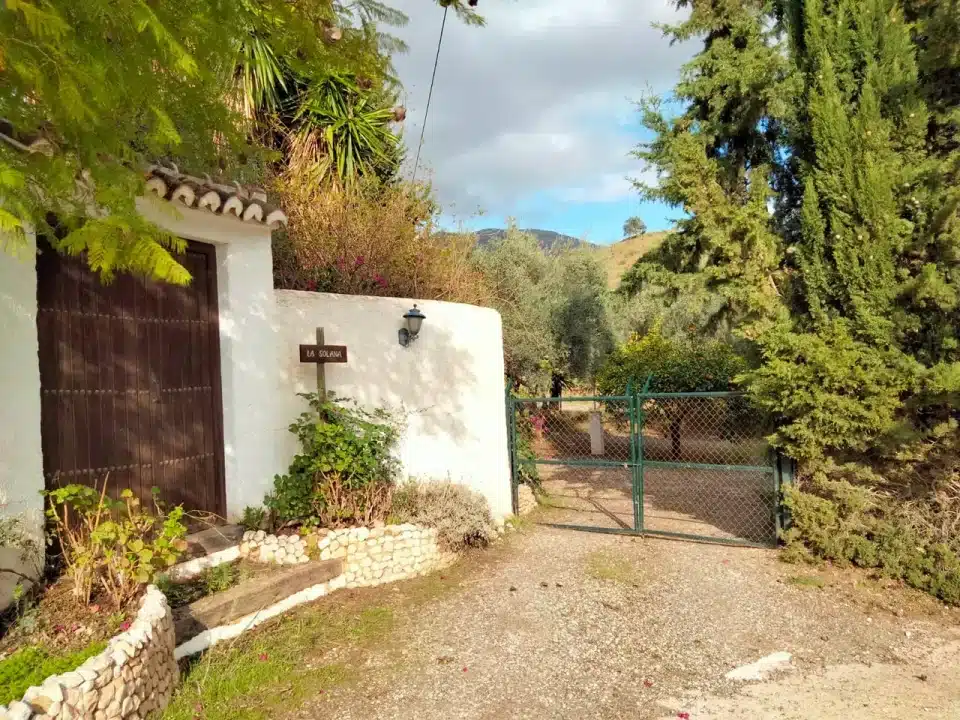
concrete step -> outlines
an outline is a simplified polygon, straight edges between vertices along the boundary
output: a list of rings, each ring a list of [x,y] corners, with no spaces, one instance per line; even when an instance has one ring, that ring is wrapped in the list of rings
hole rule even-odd
[[[285,568],[243,582],[225,591],[202,598],[189,605],[174,610],[174,623],[178,645],[206,630],[232,622],[244,616],[269,606],[304,589],[325,582],[342,574],[343,569],[341,559],[315,561]]]
[[[187,535],[185,539],[188,545],[188,549],[181,558],[183,561],[211,554],[239,544],[241,542],[244,529],[239,525],[221,525],[212,527]]]

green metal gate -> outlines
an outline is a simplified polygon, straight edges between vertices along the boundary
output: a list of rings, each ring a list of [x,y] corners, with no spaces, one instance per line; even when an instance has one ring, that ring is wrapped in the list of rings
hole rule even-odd
[[[625,396],[525,398],[506,395],[515,506],[520,482],[540,488],[542,504],[551,507],[552,525],[599,532],[655,535],[763,547],[775,545],[781,525],[780,487],[789,471],[763,439],[768,429],[740,392],[655,393],[629,390]]]

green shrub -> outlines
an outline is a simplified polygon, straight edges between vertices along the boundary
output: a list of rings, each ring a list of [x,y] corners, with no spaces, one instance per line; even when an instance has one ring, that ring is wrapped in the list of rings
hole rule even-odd
[[[782,537],[785,542],[784,559],[794,561],[821,558],[840,564],[850,564],[875,570],[884,576],[901,580],[911,586],[928,592],[947,603],[960,604],[960,538],[948,536],[939,537],[923,511],[877,490],[872,486],[882,481],[871,469],[853,465],[839,467],[827,464],[815,470],[805,488],[789,487],[785,489],[785,503],[791,514],[792,524]]]
[[[295,457],[287,474],[275,478],[273,491],[264,501],[276,526],[296,524],[330,526],[365,524],[384,519],[390,508],[390,495],[399,468],[393,453],[399,430],[385,410],[369,412],[338,400],[325,400],[314,394],[304,394],[311,407],[288,428],[298,438],[301,450]]]
[[[894,350],[876,348],[854,339],[839,320],[826,328],[819,334],[799,334],[788,332],[771,332],[760,341],[765,364],[744,377],[752,404],[768,410],[777,419],[778,429],[772,441],[788,454],[799,459],[816,458],[829,450],[860,451],[867,449],[879,438],[893,429],[902,406],[901,396],[916,386],[919,370],[915,362]]]
[[[91,657],[106,649],[106,642],[97,642],[81,650],[65,655],[51,655],[45,648],[33,646],[18,650],[0,662],[0,705],[5,705],[15,700],[20,700],[28,688],[41,685],[46,678],[52,675],[73,671]]]
[[[100,490],[85,485],[73,484],[46,493],[50,503],[47,514],[62,551],[67,574],[73,582],[74,594],[79,603],[89,604],[95,588],[119,609],[135,597],[143,586],[152,581],[157,572],[176,563],[186,546],[186,527],[183,523],[184,510],[181,506],[165,511],[154,494],[153,509],[146,509],[130,489],[120,492],[120,500],[115,501],[107,496],[105,483]]]
[[[254,531],[258,530],[265,529],[267,517],[267,509],[263,507],[256,507],[248,506],[244,508],[240,523],[245,530],[250,530]]]
[[[448,482],[424,482],[408,481],[394,491],[390,519],[392,523],[413,523],[437,529],[439,542],[445,548],[452,551],[460,551],[468,547],[485,547],[497,535],[485,498],[466,487]]]
[[[650,391],[657,392],[727,391],[731,389],[735,377],[746,369],[746,363],[730,345],[717,341],[707,342],[665,338],[658,323],[644,336],[633,336],[609,356],[598,376],[598,392],[603,395],[625,395],[629,381],[642,384],[651,375]]]
[[[516,452],[518,464],[517,473],[519,482],[528,485],[537,492],[541,489],[541,485],[538,467],[534,462],[537,458],[532,446],[534,434],[534,428],[529,415],[518,413],[516,425]]]

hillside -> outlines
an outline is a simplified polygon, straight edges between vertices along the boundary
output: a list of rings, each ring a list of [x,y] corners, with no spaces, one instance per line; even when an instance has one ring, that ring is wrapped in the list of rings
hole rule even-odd
[[[632,266],[638,258],[659,246],[666,234],[665,232],[654,232],[628,238],[616,243],[605,246],[598,246],[596,250],[601,256],[601,261],[607,271],[609,289],[616,289],[624,272]]]
[[[616,289],[624,272],[641,256],[659,246],[666,234],[665,232],[654,232],[628,238],[609,245],[599,245],[585,242],[574,237],[553,231],[526,228],[521,231],[534,236],[545,251],[563,247],[575,247],[586,246],[597,252],[607,275],[609,289]],[[507,230],[489,228],[474,232],[479,246],[485,245],[503,236]]]
[[[576,247],[585,244],[590,245],[577,238],[553,231],[524,228],[521,232],[534,236],[543,249],[550,250],[559,247]],[[507,231],[504,229],[489,228],[476,231],[478,245],[482,246],[504,236]]]

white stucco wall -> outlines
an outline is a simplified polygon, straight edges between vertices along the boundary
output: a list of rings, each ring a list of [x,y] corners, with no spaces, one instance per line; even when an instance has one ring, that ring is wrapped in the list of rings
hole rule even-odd
[[[271,481],[276,468],[275,445],[272,439],[275,420],[276,369],[277,365],[276,344],[272,342],[275,304],[272,273],[271,230],[262,225],[244,222],[234,217],[216,216],[206,211],[178,207],[147,196],[136,201],[141,214],[180,237],[212,244],[216,247],[220,342],[227,516],[232,520],[240,516],[244,506],[262,504],[264,483]]]
[[[4,238],[0,238],[0,515],[11,517],[20,516],[25,530],[39,534],[42,526],[43,501],[40,493],[44,486],[43,478],[40,425],[40,385],[36,320],[37,308],[37,285],[35,267],[35,245],[33,236],[29,235],[26,245],[9,243],[4,250]],[[0,566],[9,568],[32,575],[38,568],[37,558],[23,558],[19,550],[0,547]],[[0,573],[0,611],[10,603],[13,588],[21,578],[11,573]]]
[[[42,497],[43,481],[40,428],[40,381],[38,357],[37,316],[37,286],[34,237],[30,235],[26,244],[9,244],[7,252],[0,246],[0,359],[0,502],[7,504],[1,512],[8,515],[25,514],[36,524],[42,520]]]
[[[348,346],[348,363],[326,365],[327,389],[369,407],[385,407],[395,412],[406,427],[398,451],[405,475],[422,480],[449,480],[468,485],[486,497],[496,518],[512,512],[505,416],[503,343],[500,315],[494,310],[452,303],[286,291],[278,291],[274,345],[278,362],[276,445],[278,449],[276,472],[284,472],[297,449],[296,439],[285,429],[306,406],[296,393],[316,391],[316,366],[299,362],[298,345],[314,343],[317,326],[325,329],[325,343]],[[426,316],[419,338],[407,348],[399,346],[397,332],[403,325],[402,316],[415,301]]]

